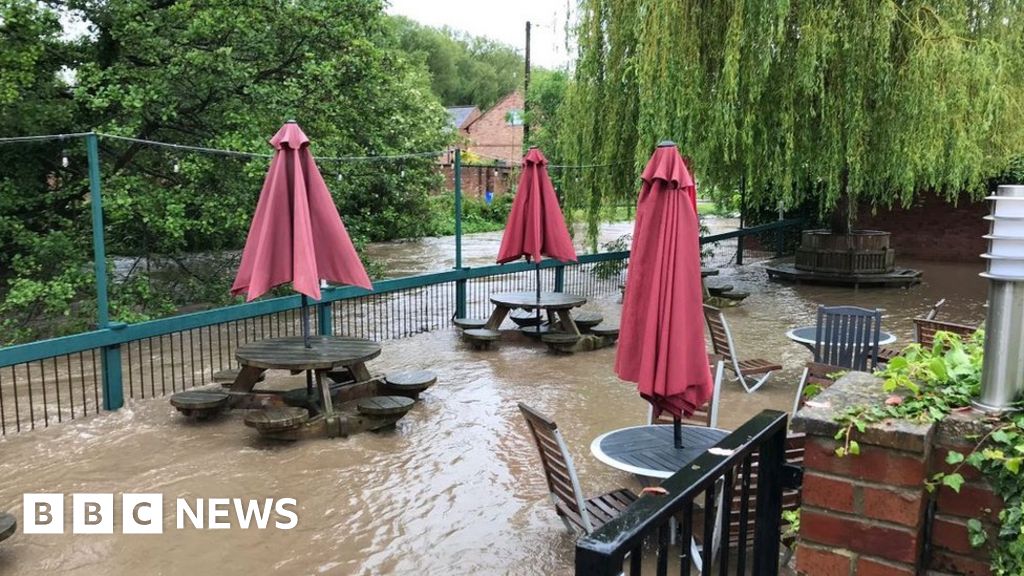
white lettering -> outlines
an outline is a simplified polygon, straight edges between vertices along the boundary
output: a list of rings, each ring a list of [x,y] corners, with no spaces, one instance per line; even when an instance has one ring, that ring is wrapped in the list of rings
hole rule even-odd
[[[228,518],[230,511],[228,507],[230,504],[230,500],[226,498],[210,498],[208,501],[208,529],[228,529],[232,527],[229,521],[219,521],[218,518]]]
[[[253,518],[255,518],[256,526],[260,529],[266,529],[269,520],[271,508],[274,500],[268,499],[263,501],[262,510],[257,500],[249,500],[247,505],[243,510],[243,500],[235,498],[233,502],[239,526],[244,529],[248,529]]]
[[[295,511],[287,509],[286,506],[297,506],[296,500],[292,498],[283,498],[276,501],[275,506],[275,510],[278,515],[291,519],[287,522],[275,521],[275,528],[288,530],[296,527],[298,522],[298,516]]]
[[[177,529],[184,529],[185,525],[185,517],[187,516],[191,522],[193,527],[199,529],[204,529],[204,516],[203,512],[204,502],[201,498],[196,500],[196,507],[194,511],[190,506],[187,500],[183,498],[178,498],[176,505],[176,523]]]

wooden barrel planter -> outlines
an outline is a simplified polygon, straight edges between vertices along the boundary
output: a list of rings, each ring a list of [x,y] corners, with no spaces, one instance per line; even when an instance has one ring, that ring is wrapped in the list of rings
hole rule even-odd
[[[888,232],[869,230],[859,230],[841,234],[825,230],[807,230],[802,233],[801,246],[796,250],[795,269],[805,271],[847,275],[870,274],[883,274],[894,271],[894,250],[889,246],[890,236]]]

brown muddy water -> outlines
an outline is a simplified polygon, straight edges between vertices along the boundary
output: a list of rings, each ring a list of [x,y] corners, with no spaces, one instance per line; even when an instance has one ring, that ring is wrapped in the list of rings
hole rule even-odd
[[[262,442],[236,412],[212,422],[190,425],[162,398],[131,401],[126,409],[0,439],[0,508],[21,518],[24,492],[65,493],[66,535],[17,534],[0,545],[0,575],[287,574],[570,574],[574,543],[549,503],[539,461],[516,405],[524,401],[554,418],[561,426],[586,492],[640,486],[630,475],[608,468],[590,456],[589,442],[607,430],[645,422],[646,406],[630,384],[619,381],[612,372],[615,348],[568,356],[550,356],[541,345],[509,333],[494,351],[475,352],[462,345],[452,329],[384,343],[383,354],[368,365],[373,373],[425,367],[437,372],[439,381],[392,431],[288,444]],[[726,314],[741,354],[778,360],[787,367],[756,393],[747,395],[734,381],[725,384],[720,425],[732,429],[763,408],[790,409],[800,367],[811,355],[783,335],[790,327],[813,323],[816,305],[845,303],[885,308],[883,327],[907,343],[914,335],[911,320],[940,298],[948,299],[939,318],[971,323],[982,320],[986,285],[977,275],[982,266],[900,262],[924,270],[924,284],[910,289],[859,290],[769,283],[761,266],[724,267],[713,283],[728,283],[753,295]],[[174,499],[218,498],[295,498],[299,525],[292,530],[240,528],[234,518],[227,530],[176,529]],[[70,535],[71,492],[115,493],[115,535]],[[164,500],[163,535],[120,535],[120,496],[124,493],[162,493]],[[450,253],[442,240],[374,247],[392,262],[441,270]],[[492,261],[501,234],[467,238],[467,261],[482,265]],[[587,304],[616,321],[620,307],[613,293]],[[267,385],[288,389],[304,385],[303,377],[274,374]],[[612,227],[605,235],[614,238],[621,231]]]

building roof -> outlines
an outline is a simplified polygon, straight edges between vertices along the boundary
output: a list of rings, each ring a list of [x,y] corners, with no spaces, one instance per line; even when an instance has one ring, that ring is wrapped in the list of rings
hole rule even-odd
[[[446,107],[451,117],[453,127],[457,130],[462,129],[464,125],[474,111],[479,109],[475,106],[458,106],[454,107]]]

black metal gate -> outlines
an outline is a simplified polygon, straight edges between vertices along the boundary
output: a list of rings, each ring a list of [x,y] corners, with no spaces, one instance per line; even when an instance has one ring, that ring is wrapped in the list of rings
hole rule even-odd
[[[771,576],[778,574],[780,557],[781,516],[785,491],[787,508],[798,503],[798,490],[802,477],[801,469],[787,462],[787,414],[766,409],[748,421],[691,464],[662,483],[668,494],[643,496],[620,516],[577,542],[575,564],[576,576],[635,575],[652,572],[662,576],[671,572],[687,575],[699,564],[701,574],[729,574]]]

